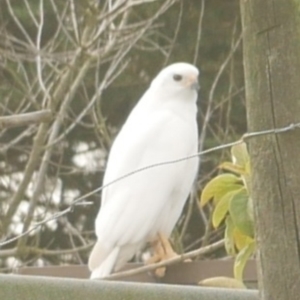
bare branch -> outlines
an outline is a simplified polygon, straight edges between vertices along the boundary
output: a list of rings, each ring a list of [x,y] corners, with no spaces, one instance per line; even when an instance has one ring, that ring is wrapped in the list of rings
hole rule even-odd
[[[198,59],[199,50],[201,37],[202,31],[202,24],[204,15],[205,7],[205,0],[201,0],[201,6],[199,18],[198,24],[197,35],[195,49],[194,57],[193,59],[193,63],[196,64]]]
[[[43,156],[41,166],[40,166],[34,192],[30,202],[29,210],[25,219],[23,227],[23,232],[27,231],[29,227],[32,220],[35,208],[38,200],[43,190],[43,184],[45,180],[48,167],[53,147],[48,146]],[[51,145],[57,137],[62,122],[71,101],[74,97],[74,95],[83,77],[86,73],[91,62],[90,60],[87,60],[84,65],[80,69],[75,80],[74,80],[69,92],[64,99],[59,112],[58,116],[55,121],[52,127],[48,143]],[[26,243],[26,238],[18,240],[18,246],[21,247]]]
[[[221,65],[216,75],[209,93],[208,105],[206,110],[203,124],[199,140],[199,147],[200,151],[203,148],[206,135],[207,128],[209,123],[209,120],[211,116],[211,108],[213,101],[214,93],[220,78],[233,55],[240,44],[242,40],[242,32],[241,34],[234,45],[222,64]]]
[[[0,129],[4,128],[17,127],[24,126],[32,124],[48,122],[50,122],[53,116],[50,110],[46,109],[48,110],[43,110],[35,112],[21,114],[8,116],[4,116],[0,117]]]
[[[156,263],[144,266],[134,269],[126,271],[116,273],[103,278],[108,280],[113,279],[118,279],[138,274],[154,270],[158,268],[169,266],[192,258],[213,252],[218,249],[223,247],[224,245],[224,240],[219,241],[207,246],[179,255],[173,258]]]
[[[89,250],[93,247],[94,243],[89,244],[77,247],[70,249],[65,249],[55,250],[43,249],[32,247],[25,247],[21,248],[21,250],[16,247],[15,248],[0,250],[0,258],[4,258],[13,256],[22,255],[31,255],[50,256],[54,256],[66,254],[71,254],[79,252],[83,252]]]

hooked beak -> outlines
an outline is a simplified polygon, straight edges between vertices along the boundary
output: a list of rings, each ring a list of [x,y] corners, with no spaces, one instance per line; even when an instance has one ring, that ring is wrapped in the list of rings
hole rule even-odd
[[[193,76],[188,77],[186,81],[186,86],[193,90],[195,90],[197,93],[200,89],[200,86],[198,81],[198,77],[193,75]]]
[[[200,89],[200,85],[198,81],[199,80],[197,80],[193,82],[190,87],[192,88],[190,89],[196,90],[198,92]]]

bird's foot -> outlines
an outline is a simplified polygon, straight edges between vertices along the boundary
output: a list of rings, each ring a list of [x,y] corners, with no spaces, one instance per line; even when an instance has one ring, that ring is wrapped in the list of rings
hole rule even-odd
[[[173,249],[167,237],[160,233],[158,233],[158,238],[152,244],[153,250],[154,248],[154,253],[152,257],[145,263],[150,264],[156,263],[176,257],[178,255]],[[161,268],[157,268],[154,272],[155,276],[161,278],[165,276],[166,268],[167,267],[159,267]]]

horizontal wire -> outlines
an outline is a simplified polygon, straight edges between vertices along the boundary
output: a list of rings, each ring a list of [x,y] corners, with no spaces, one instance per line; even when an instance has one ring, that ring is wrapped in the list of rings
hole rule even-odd
[[[65,215],[73,210],[75,206],[82,205],[89,205],[91,202],[82,203],[82,201],[107,187],[112,185],[126,178],[141,172],[154,168],[177,163],[194,158],[217,151],[229,148],[247,141],[249,139],[255,137],[272,134],[278,134],[294,130],[300,127],[300,122],[295,124],[291,124],[285,127],[254,132],[244,134],[239,140],[207,149],[189,156],[188,156],[174,160],[166,161],[154,164],[137,169],[113,180],[106,184],[101,186],[98,188],[74,200],[72,204],[66,209],[54,214],[50,217],[38,222],[26,231],[10,239],[6,240],[0,242],[0,247],[4,246],[11,243],[28,234],[36,229],[40,226],[52,220],[56,219]]]

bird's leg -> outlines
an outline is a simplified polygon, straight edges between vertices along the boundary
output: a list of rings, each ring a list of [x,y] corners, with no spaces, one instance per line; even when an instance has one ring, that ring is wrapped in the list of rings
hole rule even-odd
[[[155,263],[172,258],[178,255],[172,248],[172,247],[167,237],[160,233],[158,233],[158,237],[157,240],[153,241],[152,244],[154,255],[145,263],[150,264]],[[162,267],[155,270],[155,275],[160,278],[164,277],[166,271],[166,267]]]
[[[158,237],[162,248],[163,248],[163,256],[161,260],[165,260],[178,256],[178,255],[173,249],[167,237],[160,233],[158,233]]]
[[[161,257],[163,256],[163,249],[159,239],[155,239],[155,240],[151,242],[151,248],[153,249],[153,253],[151,257],[146,261],[146,264],[151,264],[156,263],[160,261],[161,261]]]

